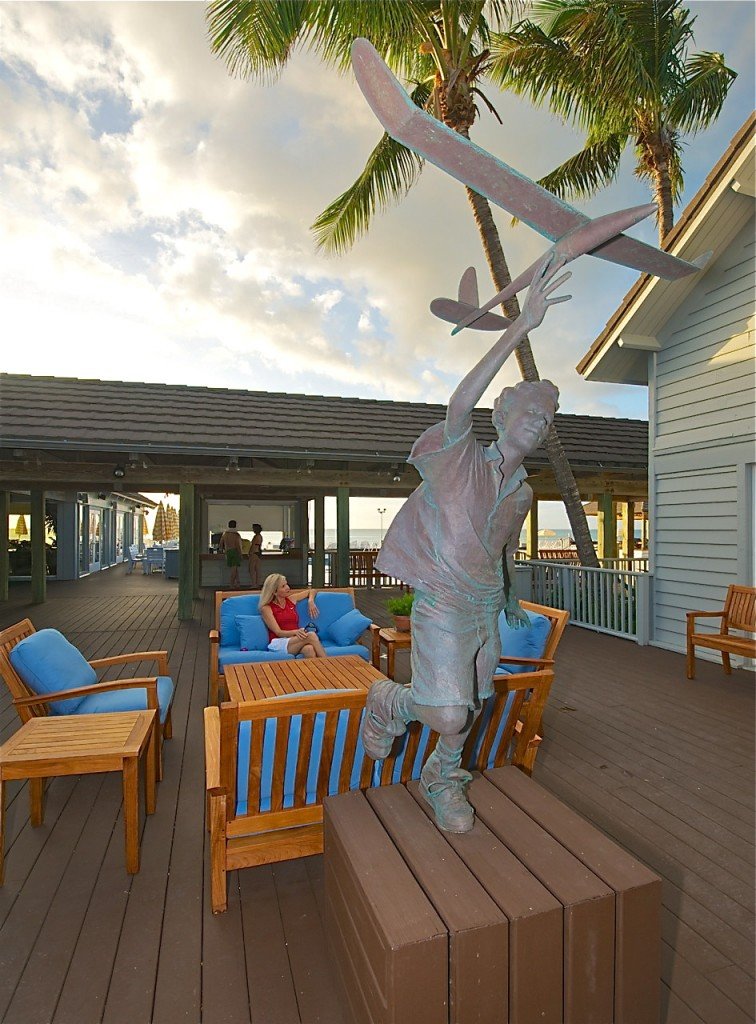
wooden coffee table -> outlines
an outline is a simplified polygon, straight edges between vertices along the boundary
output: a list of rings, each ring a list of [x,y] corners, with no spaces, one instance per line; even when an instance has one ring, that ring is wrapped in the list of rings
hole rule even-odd
[[[146,754],[144,776],[146,814],[153,814],[156,801],[156,710],[80,715],[34,717],[27,722],[0,748],[0,885],[3,880],[3,867],[5,803],[5,781],[28,779],[32,827],[43,823],[45,779],[49,777],[117,771],[122,772],[123,780],[126,870],[133,875],[139,870],[139,840],[138,773],[139,759]]]
[[[301,692],[340,689],[350,690],[359,689],[368,690],[375,681],[386,678],[380,671],[357,655],[349,655],[315,659],[301,659],[285,661],[274,661],[227,665],[223,668],[230,702],[241,703]]]
[[[384,627],[373,634],[373,647],[372,656],[373,664],[376,668],[380,668],[380,649],[383,644],[387,649],[387,677],[394,679],[395,663],[395,653],[397,649],[411,649],[411,632],[403,632],[394,628]]]

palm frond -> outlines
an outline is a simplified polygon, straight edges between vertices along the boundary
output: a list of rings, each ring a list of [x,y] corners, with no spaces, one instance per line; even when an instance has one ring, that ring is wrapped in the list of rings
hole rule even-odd
[[[567,160],[547,175],[540,179],[538,183],[560,198],[588,198],[600,189],[614,181],[618,173],[622,151],[627,143],[627,134],[615,134],[586,144],[583,150]]]
[[[694,134],[710,125],[718,116],[737,73],[726,65],[722,53],[702,52],[692,56],[686,63],[684,84],[669,104],[666,113],[666,119],[681,131]]]
[[[269,80],[275,78],[285,64],[303,26],[308,4],[306,0],[237,0],[212,0],[207,9],[207,18],[212,50],[225,61],[231,73],[243,77],[254,76]]]
[[[373,215],[393,202],[398,202],[411,188],[423,167],[423,160],[414,153],[384,134],[372,152],[363,170],[355,182],[320,214],[311,227],[315,235],[317,247],[336,254],[344,254],[361,235],[367,232]]]

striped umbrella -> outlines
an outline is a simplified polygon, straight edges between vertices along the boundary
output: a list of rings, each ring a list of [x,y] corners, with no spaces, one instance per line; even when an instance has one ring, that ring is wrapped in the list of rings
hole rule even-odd
[[[16,538],[21,539],[29,535],[29,533],[24,515],[22,514],[18,516],[14,531]]]
[[[161,500],[156,511],[152,532],[153,542],[160,543],[168,539],[166,510]]]

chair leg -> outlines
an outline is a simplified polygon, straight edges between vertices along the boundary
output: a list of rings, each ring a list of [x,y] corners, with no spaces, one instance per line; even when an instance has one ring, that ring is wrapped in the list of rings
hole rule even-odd
[[[0,778],[0,886],[4,885],[4,844],[5,822],[5,783]]]
[[[722,658],[724,670],[726,674],[731,675],[731,669],[730,654],[723,651],[722,654]]]
[[[38,827],[43,824],[44,816],[44,800],[45,778],[30,778],[28,783],[29,787],[30,809],[31,826]]]
[[[227,910],[227,880],[226,857],[225,820],[225,797],[213,796],[210,800],[210,852],[211,874],[211,902],[213,914],[217,914]]]
[[[156,760],[154,751],[154,747],[157,740],[156,730],[153,729],[150,734],[147,749],[144,754],[144,787],[145,813],[148,815],[154,814],[156,807]]]
[[[689,680],[695,678],[695,658],[694,647],[690,639],[688,639],[687,646],[686,675]]]
[[[165,721],[163,725],[163,736],[166,740],[172,738],[172,708],[169,708],[166,717]]]

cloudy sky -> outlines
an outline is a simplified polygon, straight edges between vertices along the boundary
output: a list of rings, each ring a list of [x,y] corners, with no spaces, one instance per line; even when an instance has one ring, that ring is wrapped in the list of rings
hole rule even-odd
[[[269,86],[232,79],[210,51],[201,3],[0,3],[0,204],[3,367],[6,371],[443,403],[492,335],[468,332],[456,339],[427,310],[434,295],[455,294],[460,272],[475,263],[485,293],[486,271],[479,242],[461,186],[430,166],[406,200],[377,219],[370,233],[344,258],[318,254],[308,227],[322,209],[354,179],[381,133],[352,78],[338,76],[307,54],[297,54],[279,81]],[[632,272],[584,258],[570,283],[574,301],[557,307],[533,338],[540,371],[560,384],[563,411],[641,417],[646,411],[645,389],[585,383],[573,369],[635,278]],[[740,75],[716,127],[691,142],[684,160],[690,199],[748,114],[753,101],[753,2],[696,2],[698,49],[722,50]],[[506,127],[485,116],[474,139],[520,170],[536,178],[579,148],[579,138],[544,113],[504,94],[495,99]],[[539,236],[499,213],[498,223],[514,272],[524,268],[545,245]],[[583,208],[594,215],[648,200],[627,162],[617,185]],[[511,367],[497,379],[497,388],[517,376]],[[635,232],[654,242],[653,226]]]

